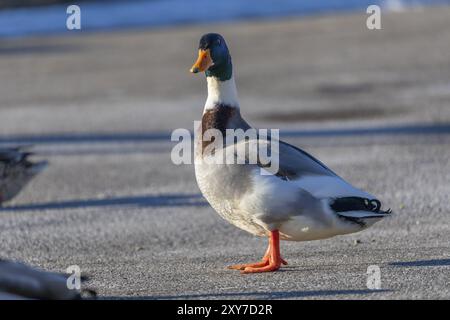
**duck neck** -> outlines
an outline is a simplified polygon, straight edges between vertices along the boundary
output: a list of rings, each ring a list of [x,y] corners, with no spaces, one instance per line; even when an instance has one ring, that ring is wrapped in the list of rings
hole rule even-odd
[[[233,74],[229,79],[225,80],[221,80],[220,78],[213,76],[207,76],[208,96],[205,105],[204,112],[213,109],[217,107],[224,106],[230,107],[238,109],[239,105],[236,86]]]

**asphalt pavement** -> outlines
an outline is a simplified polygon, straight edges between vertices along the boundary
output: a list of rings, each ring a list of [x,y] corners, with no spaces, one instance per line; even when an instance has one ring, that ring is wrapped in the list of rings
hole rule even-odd
[[[197,299],[325,299],[450,299],[450,9],[436,8],[383,15],[383,30],[366,30],[364,13],[266,22],[251,22],[164,29],[85,34],[81,36],[34,37],[3,40],[0,54],[0,145],[33,144],[36,157],[48,159],[51,165],[14,200],[0,209],[0,256],[59,272],[72,265],[80,266],[82,274],[90,277],[85,285],[97,290],[100,298]],[[245,275],[226,269],[226,265],[257,260],[264,254],[267,240],[252,236],[223,221],[203,199],[196,184],[192,165],[175,166],[170,159],[171,148],[170,133],[177,128],[192,129],[194,120],[200,119],[206,92],[205,77],[190,75],[188,70],[194,60],[199,37],[205,32],[221,32],[227,40],[232,54],[243,116],[257,128],[280,128],[283,139],[310,152],[351,183],[376,195],[395,212],[393,216],[360,233],[312,242],[282,242],[282,255],[290,264],[275,273]],[[372,264],[380,267],[381,285],[377,291],[367,287],[368,269]]]

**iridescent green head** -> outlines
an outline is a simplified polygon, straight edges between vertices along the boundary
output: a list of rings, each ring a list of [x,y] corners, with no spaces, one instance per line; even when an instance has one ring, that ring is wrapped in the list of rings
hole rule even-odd
[[[216,77],[221,81],[225,81],[230,79],[232,75],[232,63],[228,48],[224,39],[220,34],[213,33],[209,33],[202,36],[199,43],[199,47],[198,58],[190,70],[192,73],[205,72],[207,77]]]

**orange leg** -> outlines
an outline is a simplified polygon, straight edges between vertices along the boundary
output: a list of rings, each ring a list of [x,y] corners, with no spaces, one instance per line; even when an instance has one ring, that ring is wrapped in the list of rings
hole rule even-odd
[[[281,258],[280,254],[279,241],[279,234],[278,230],[270,232],[269,239],[269,245],[267,250],[264,256],[260,262],[254,263],[233,265],[228,267],[230,269],[242,270],[242,273],[248,273],[261,272],[274,271],[278,269],[281,264],[287,265],[287,262]]]
[[[243,270],[247,267],[260,267],[265,266],[269,264],[270,247],[270,243],[269,245],[264,256],[263,257],[260,262],[244,264],[240,264],[228,266],[228,269]]]

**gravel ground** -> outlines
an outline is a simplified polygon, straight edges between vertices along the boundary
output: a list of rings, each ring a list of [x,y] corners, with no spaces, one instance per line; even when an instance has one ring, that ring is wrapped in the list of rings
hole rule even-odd
[[[0,144],[35,144],[36,157],[49,159],[50,167],[29,185],[17,198],[0,209],[0,257],[20,260],[49,270],[64,271],[69,265],[80,265],[83,274],[90,276],[86,286],[96,289],[101,297],[112,298],[217,299],[265,298],[316,299],[411,299],[450,298],[450,54],[450,8],[437,8],[383,15],[383,31],[370,31],[365,28],[365,14],[358,14],[269,22],[240,23],[137,32],[95,33],[78,36],[8,39],[0,42]],[[190,75],[187,71],[195,58],[197,41],[201,34],[211,31],[222,33],[228,41],[233,56],[243,116],[255,126],[262,128],[280,128],[285,139],[315,155],[348,181],[376,195],[395,211],[394,216],[361,233],[313,242],[282,242],[282,254],[290,264],[277,273],[245,275],[225,269],[226,265],[260,259],[267,241],[252,236],[220,219],[200,195],[191,165],[175,166],[170,161],[171,141],[167,138],[174,128],[192,128],[192,121],[200,118],[206,92],[204,77]],[[381,272],[381,290],[369,290],[366,285],[368,265],[379,265]]]

